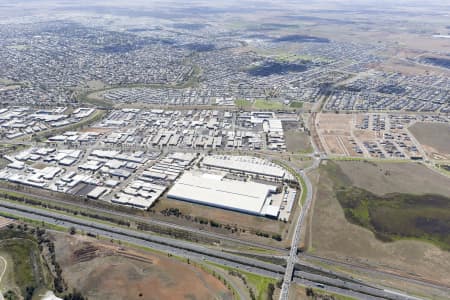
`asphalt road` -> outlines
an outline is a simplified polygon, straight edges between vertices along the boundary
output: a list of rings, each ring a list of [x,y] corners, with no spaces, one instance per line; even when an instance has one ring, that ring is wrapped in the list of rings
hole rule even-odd
[[[115,227],[91,220],[86,220],[54,212],[49,212],[45,210],[14,203],[4,202],[0,202],[1,211],[11,214],[51,224],[62,226],[66,228],[74,227],[85,232],[107,237],[118,240],[134,244],[148,247],[175,255],[200,259],[205,259],[225,265],[245,269],[258,274],[276,278],[280,278],[284,271],[284,267],[264,262],[251,258],[236,255],[210,248],[201,245],[170,238],[148,234],[129,229],[119,227]]]
[[[312,185],[310,181],[305,172],[311,169],[314,169],[318,167],[320,163],[320,158],[313,156],[313,165],[308,168],[304,170],[297,170],[291,166],[302,178],[305,183],[306,187],[306,191],[303,189],[302,193],[307,192],[305,202],[303,206],[295,227],[291,243],[291,247],[288,259],[283,282],[281,290],[279,300],[287,300],[289,296],[290,283],[291,283],[293,277],[294,267],[297,260],[298,246],[300,242],[301,234],[301,229],[305,220],[311,204],[313,196],[313,192]],[[288,165],[289,165],[289,162],[283,162]]]
[[[78,203],[57,199],[41,196],[31,193],[20,191],[20,193],[33,198],[49,201],[66,205],[77,206],[84,209],[87,209],[93,212],[105,213],[132,221],[136,221],[148,224],[158,225],[158,226],[180,230],[219,240],[224,240],[258,248],[280,252],[280,254],[287,255],[289,251],[281,247],[276,247],[261,243],[246,240],[235,237],[231,237],[224,234],[216,233],[187,226],[180,225],[165,221],[149,218],[141,217],[134,215],[113,210],[95,207],[81,203],[83,202]],[[0,187],[0,191],[11,192],[18,193],[15,190],[2,187]]]
[[[302,253],[298,261],[302,261],[303,264],[305,258],[309,260],[337,266],[342,266],[353,270],[384,277],[386,279],[391,278],[394,280],[399,280],[422,286],[425,286],[430,288],[442,290],[446,293],[450,294],[450,288],[444,286],[438,285],[434,283],[416,279],[416,278],[407,277],[383,271],[378,270],[349,263],[330,259],[317,256],[306,253]],[[300,259],[303,258],[303,260]]]
[[[321,284],[304,279],[298,278],[294,278],[294,282],[301,285],[309,287],[313,287],[317,289],[321,289],[327,292],[335,293],[351,297],[358,299],[369,300],[373,300],[386,299],[384,298],[376,297],[368,295],[366,295],[356,292],[348,290],[333,286],[329,286],[325,284]]]
[[[86,220],[62,214],[47,211],[37,208],[31,208],[27,206],[19,204],[0,201],[1,211],[22,217],[60,226],[67,228],[73,227],[84,232],[102,236],[116,240],[150,248],[174,255],[183,257],[199,261],[205,260],[226,266],[247,271],[253,273],[264,276],[279,279],[283,277],[285,270],[282,266],[264,262],[251,258],[236,255],[213,249],[200,245],[169,238],[147,234],[129,229],[114,227],[97,222],[93,220]],[[365,285],[360,285],[357,289],[338,279],[334,279],[326,277],[317,278],[314,274],[304,272],[296,276],[295,281],[301,281],[304,285],[312,287],[319,287],[331,290],[335,290],[339,287],[339,293],[345,295],[350,295],[360,294],[358,298],[365,298],[364,294],[357,291],[359,290],[364,291]],[[387,291],[385,299],[412,299],[402,295]]]

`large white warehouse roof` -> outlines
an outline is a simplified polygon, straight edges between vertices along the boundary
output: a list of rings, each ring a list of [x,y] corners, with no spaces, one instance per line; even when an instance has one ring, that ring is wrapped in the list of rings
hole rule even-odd
[[[274,192],[277,187],[269,185],[252,182],[244,182],[224,179],[220,176],[207,173],[195,172],[185,172],[175,184],[169,192],[167,197],[171,198],[204,204],[258,215],[263,214],[262,212],[266,199],[270,192]]]

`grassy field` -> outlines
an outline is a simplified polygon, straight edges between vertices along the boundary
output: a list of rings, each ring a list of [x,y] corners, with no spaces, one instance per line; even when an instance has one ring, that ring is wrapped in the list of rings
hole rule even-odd
[[[311,153],[313,150],[311,144],[310,137],[303,131],[292,129],[285,131],[285,137],[287,149],[287,151],[291,152],[300,153]]]
[[[293,102],[291,102],[289,106],[292,108],[302,108],[304,103],[303,102],[295,101]]]
[[[256,300],[264,300],[268,299],[268,290],[269,284],[273,284],[275,287],[277,280],[273,278],[266,277],[255,274],[241,270],[226,266],[219,265],[211,262],[207,262],[210,264],[217,267],[225,270],[229,272],[236,272],[240,274],[245,280],[248,284],[251,289],[253,289]]]
[[[336,162],[328,161],[314,172],[317,186],[314,197],[310,235],[311,243],[308,250],[319,256],[372,267],[381,270],[432,281],[443,284],[450,284],[450,278],[445,275],[450,273],[450,252],[443,249],[448,249],[448,219],[449,214],[448,201],[445,197],[449,195],[450,181],[445,177],[420,165],[413,163],[380,163],[357,161],[342,161]],[[393,242],[386,242],[387,238]]]
[[[396,194],[391,194],[380,197],[373,194],[362,189],[352,187],[341,189],[337,192],[337,198],[343,207],[347,219],[351,222],[369,229],[381,240],[387,241],[391,241],[402,238],[416,238],[420,240],[429,241],[446,250],[450,250],[450,225],[447,220],[450,220],[450,199],[439,195],[428,194],[424,195]]]
[[[5,168],[10,162],[7,160],[3,158],[0,158],[0,168]]]
[[[239,108],[250,108],[252,106],[252,102],[250,101],[244,100],[246,99],[236,99],[234,102],[235,106]]]
[[[345,176],[341,178],[345,184],[350,185],[350,184],[380,196],[386,194],[394,193],[425,194],[433,193],[443,195],[450,195],[449,179],[419,163],[397,162],[352,161],[337,161],[336,164]]]
[[[2,291],[9,294],[13,299],[19,295],[26,298],[27,295],[32,296],[38,289],[46,289],[50,287],[48,274],[36,242],[32,236],[26,233],[20,231],[6,230],[0,230],[0,255],[7,260],[7,268],[1,284]]]
[[[272,101],[257,99],[256,101],[255,99],[254,107],[255,109],[268,110],[273,110],[282,109],[286,107],[281,103],[277,101]]]

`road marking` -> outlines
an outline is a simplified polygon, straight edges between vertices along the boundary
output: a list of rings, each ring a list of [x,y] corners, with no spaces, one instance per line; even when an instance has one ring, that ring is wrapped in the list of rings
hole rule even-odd
[[[0,260],[2,260],[4,265],[4,267],[0,275],[0,285],[1,283],[4,275],[5,275],[7,267],[7,261],[4,257],[0,256]],[[0,300],[3,300],[4,299],[3,294],[0,288]]]
[[[1,284],[2,280],[7,268],[7,262],[5,258],[1,256],[0,255],[0,260],[2,260],[4,265],[4,268],[1,274],[0,275],[0,282]]]

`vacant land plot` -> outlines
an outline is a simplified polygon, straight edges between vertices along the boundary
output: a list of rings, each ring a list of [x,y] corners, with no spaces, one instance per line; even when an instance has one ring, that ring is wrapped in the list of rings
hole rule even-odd
[[[90,299],[227,299],[232,299],[232,295],[221,281],[204,271],[190,264],[158,254],[152,254],[135,250],[124,249],[120,247],[83,237],[54,234],[57,259],[63,270],[63,275],[69,286],[76,286],[80,290]]]
[[[303,131],[292,129],[285,132],[285,137],[287,149],[290,152],[299,152],[303,153],[308,152],[312,152],[311,142],[310,141],[310,137]]]
[[[164,198],[158,201],[151,209],[159,213],[166,211],[172,211],[176,210],[179,214],[178,216],[171,214],[164,216],[165,220],[170,220],[175,223],[206,228],[227,234],[231,233],[245,239],[256,240],[279,246],[279,242],[269,237],[279,233],[284,238],[289,224],[280,221],[241,213],[208,206],[170,199]],[[211,220],[222,225],[219,227],[213,227],[207,224]],[[256,236],[257,232],[266,233],[270,236],[268,237]]]
[[[349,114],[343,114],[321,113],[323,114],[318,114],[316,119],[317,129],[321,131],[324,134],[349,135],[350,135],[352,126],[353,115]]]
[[[440,123],[417,123],[409,128],[410,131],[423,146],[426,152],[431,156],[437,158],[436,154],[450,159],[450,124]]]
[[[353,150],[350,140],[352,136],[352,128],[353,116],[349,114],[333,114],[329,113],[327,114],[319,114],[316,119],[317,129],[321,142],[324,147],[326,152],[332,155],[345,156],[356,156]]]
[[[380,220],[387,216],[394,227],[398,226],[402,227],[406,221],[423,216],[432,220],[440,219],[438,206],[433,202],[424,201],[417,205],[417,201],[408,202],[415,197],[406,197],[401,200],[388,194],[394,193],[401,194],[415,194],[432,193],[449,196],[449,183],[448,179],[417,164],[401,163],[392,163],[342,162],[335,163],[330,161],[319,169],[320,176],[314,202],[311,233],[312,245],[309,250],[317,255],[334,259],[343,260],[357,264],[370,266],[377,269],[450,285],[450,279],[445,275],[450,273],[450,253],[430,243],[409,239],[397,240],[393,242],[384,242],[377,238],[372,231],[360,225],[352,224],[346,217],[346,212],[338,201],[336,192],[340,190],[355,193],[361,192],[359,195],[352,195],[355,202],[345,203],[348,217],[349,207],[356,216],[373,224],[371,219]],[[361,189],[378,196],[374,197],[384,202],[375,204],[375,213],[370,213],[369,204],[372,200],[368,194],[362,194]],[[417,229],[417,223],[407,225],[407,229]],[[441,208],[442,213],[448,213],[448,208]],[[394,210],[389,209],[397,205]],[[409,211],[412,215],[405,212]]]
[[[427,194],[431,193],[440,194],[446,196],[450,195],[450,183],[449,179],[419,163],[393,162],[386,162],[380,163],[356,161],[338,161],[336,163],[345,175],[350,180],[349,184],[353,185],[362,189],[365,189],[372,193],[379,195],[394,193]]]
[[[328,153],[335,155],[348,156],[348,152],[347,154],[346,149],[343,145],[341,136],[325,135],[323,135],[323,142],[324,146],[328,149]]]

